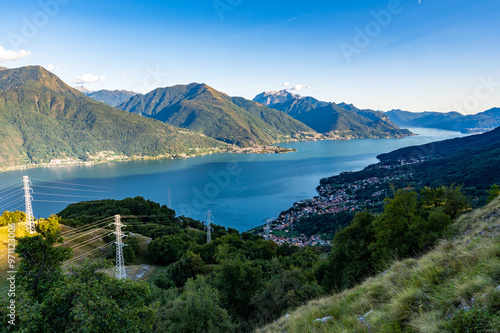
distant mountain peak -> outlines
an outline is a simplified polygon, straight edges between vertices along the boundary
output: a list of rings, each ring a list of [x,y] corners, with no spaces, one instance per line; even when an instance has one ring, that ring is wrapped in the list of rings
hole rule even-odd
[[[83,91],[81,92],[97,101],[102,102],[114,107],[126,101],[137,94],[133,91],[121,90],[110,90],[88,91],[87,92]],[[80,87],[86,90],[83,86]]]
[[[264,92],[258,95],[254,98],[254,101],[266,105],[271,105],[281,103],[283,103],[289,100],[296,99],[301,99],[304,97],[303,96],[296,94],[290,92],[286,90],[282,90],[280,91],[276,91]]]
[[[93,92],[89,90],[82,85],[80,86],[75,87],[73,88],[85,94],[91,93]]]
[[[350,111],[359,110],[359,109],[352,104],[348,104],[343,102],[341,103],[340,103],[337,105],[345,109]]]

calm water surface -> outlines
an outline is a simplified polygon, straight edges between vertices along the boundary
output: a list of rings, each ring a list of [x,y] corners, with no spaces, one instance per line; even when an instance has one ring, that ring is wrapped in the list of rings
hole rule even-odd
[[[139,196],[164,204],[168,203],[168,188],[171,188],[171,206],[178,214],[204,220],[208,209],[213,213],[215,223],[243,231],[261,224],[266,217],[274,217],[291,206],[296,201],[317,195],[316,189],[320,179],[350,170],[355,171],[377,162],[376,156],[399,148],[462,136],[462,133],[441,130],[413,128],[413,132],[420,135],[401,139],[362,139],[346,141],[321,141],[280,144],[285,147],[296,148],[297,152],[282,154],[248,155],[220,154],[181,160],[140,161],[57,168],[43,168],[0,173],[0,187],[27,174],[33,181],[33,208],[35,217],[46,217],[63,209],[71,202],[105,198],[120,199]],[[17,198],[15,191],[13,197],[5,198],[0,195],[0,209],[24,209],[23,201],[8,204]],[[103,187],[76,186],[82,184]]]

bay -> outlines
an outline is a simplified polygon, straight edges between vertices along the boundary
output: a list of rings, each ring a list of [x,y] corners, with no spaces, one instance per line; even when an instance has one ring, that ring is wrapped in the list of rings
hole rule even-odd
[[[47,217],[62,210],[71,202],[105,199],[119,199],[138,196],[163,204],[168,204],[168,187],[171,193],[171,207],[178,214],[205,221],[208,209],[212,214],[214,223],[244,231],[262,224],[265,218],[274,217],[297,201],[315,196],[320,179],[345,171],[355,171],[377,162],[376,156],[400,148],[464,136],[460,133],[433,129],[411,128],[418,135],[400,139],[360,139],[345,141],[321,141],[286,143],[279,146],[294,148],[296,152],[284,154],[217,154],[182,160],[137,161],[101,164],[90,166],[77,166],[53,168],[40,168],[0,173],[0,192],[3,185],[19,179],[19,188],[7,193],[0,193],[0,210],[24,209],[21,188],[21,177],[27,175],[32,180],[33,196],[33,209],[35,217]]]

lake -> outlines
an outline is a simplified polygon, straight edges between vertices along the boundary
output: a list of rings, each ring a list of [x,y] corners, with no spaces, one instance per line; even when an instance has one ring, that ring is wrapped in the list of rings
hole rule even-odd
[[[171,193],[171,207],[178,214],[205,221],[207,210],[212,212],[214,223],[244,231],[262,224],[265,218],[274,217],[297,201],[315,196],[320,179],[347,171],[355,171],[377,162],[376,156],[399,148],[452,138],[465,136],[458,132],[431,129],[411,128],[413,132],[420,135],[399,139],[361,139],[346,141],[317,141],[279,144],[284,147],[295,148],[297,152],[282,154],[218,154],[182,160],[139,161],[55,168],[41,168],[0,173],[0,201],[0,210],[25,209],[21,191],[10,187],[9,182],[19,180],[19,189],[23,175],[29,176],[33,184],[33,208],[35,217],[47,217],[62,210],[70,203],[104,198],[117,199],[139,196],[164,204],[168,204],[168,187]]]

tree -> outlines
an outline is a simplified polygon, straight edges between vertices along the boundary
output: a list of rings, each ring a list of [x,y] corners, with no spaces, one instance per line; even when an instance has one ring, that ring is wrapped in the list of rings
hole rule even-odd
[[[443,186],[436,188],[432,188],[426,187],[421,190],[420,193],[419,205],[421,209],[421,213],[425,218],[425,214],[429,214],[433,210],[441,208],[445,214],[449,215],[452,220],[456,219],[461,213],[471,208],[470,207],[467,197],[465,197],[461,191],[461,186],[455,185],[448,186]]]
[[[265,286],[252,297],[252,303],[256,309],[251,320],[253,325],[260,326],[264,325],[280,317],[288,309],[297,307],[314,298],[318,297],[323,294],[323,290],[317,283],[314,274],[306,272],[299,268],[293,268],[290,270],[286,270],[277,275],[272,276],[265,284]]]
[[[401,189],[396,191],[393,198],[387,198],[383,213],[373,222],[373,229],[376,240],[370,247],[374,254],[374,259],[379,260],[387,260],[396,257],[406,257],[418,253],[420,249],[420,238],[426,231],[422,230],[417,227],[425,224],[425,220],[418,213],[418,197],[417,192]]]
[[[173,302],[170,309],[167,313],[167,319],[170,323],[168,332],[176,333],[207,332],[232,332],[237,327],[231,321],[230,317],[225,309],[221,307],[219,292],[208,284],[207,279],[200,275],[195,279],[189,279],[186,284],[183,293],[177,298]]]
[[[70,249],[63,247],[54,247],[55,244],[62,241],[60,237],[59,227],[56,220],[52,218],[51,222],[36,227],[39,234],[32,237],[25,237],[18,239],[16,250],[21,259],[18,271],[19,283],[28,293],[40,302],[42,301],[46,292],[52,287],[54,283],[62,279],[63,275],[60,267],[63,261],[70,257]]]
[[[154,240],[149,244],[148,248],[148,252],[151,258],[156,262],[163,265],[168,265],[177,261],[181,258],[182,254],[187,251],[191,244],[188,237],[184,237],[180,235],[168,235]]]
[[[24,284],[19,292],[18,301],[16,309],[19,321],[16,326],[22,332],[76,332],[81,333],[134,332],[151,332],[156,315],[156,311],[144,303],[150,291],[147,283],[128,280],[120,280],[108,276],[100,271],[111,266],[111,263],[100,259],[95,260],[87,260],[78,267],[70,268],[68,273],[51,286],[44,294],[42,299],[35,298]]]
[[[2,215],[0,217],[0,226],[4,226],[8,224],[14,223],[18,223],[26,220],[26,216],[24,212],[20,211],[16,211],[12,212],[8,211],[4,211]]]
[[[254,306],[250,304],[251,299],[254,294],[262,285],[262,271],[259,265],[240,257],[225,260],[218,266],[214,273],[214,283],[221,295],[223,307],[227,309],[232,316],[242,319],[255,310]]]
[[[46,233],[57,234],[60,230],[60,224],[62,220],[61,218],[54,214],[47,219],[40,218],[38,221],[37,226],[39,230],[39,232],[45,235]]]
[[[318,273],[322,286],[328,290],[341,290],[350,287],[359,282],[374,272],[374,264],[371,251],[369,246],[376,240],[374,233],[372,224],[376,218],[367,211],[356,214],[351,224],[340,231],[336,234],[332,243],[332,251],[325,264],[318,269]]]
[[[190,251],[187,251],[180,260],[172,264],[168,268],[168,279],[174,282],[177,287],[181,287],[185,284],[187,280],[205,272],[205,264],[201,256]]]

